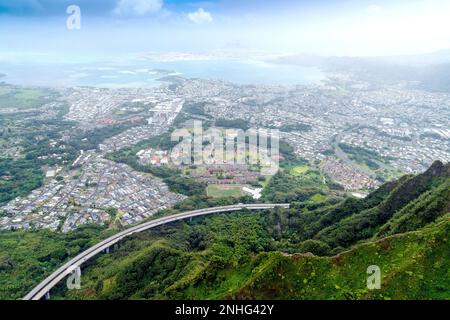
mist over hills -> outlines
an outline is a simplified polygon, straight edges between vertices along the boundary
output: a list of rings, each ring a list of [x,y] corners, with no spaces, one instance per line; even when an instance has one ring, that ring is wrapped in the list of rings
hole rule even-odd
[[[323,57],[303,54],[281,57],[273,60],[272,62],[286,64],[318,67],[328,72],[352,74],[357,80],[366,81],[377,84],[395,84],[401,82],[407,82],[410,88],[422,89],[432,91],[448,91],[450,88],[450,50],[437,51],[439,52],[420,55],[415,55],[383,57]]]
[[[392,56],[378,57],[373,58],[385,61],[389,63],[411,66],[418,66],[416,67],[444,64],[450,63],[450,49],[448,50],[439,50],[439,51],[422,54]]]

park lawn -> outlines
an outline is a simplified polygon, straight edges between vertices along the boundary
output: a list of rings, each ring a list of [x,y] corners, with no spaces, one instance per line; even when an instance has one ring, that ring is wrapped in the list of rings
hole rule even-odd
[[[218,198],[225,197],[241,197],[243,194],[241,185],[219,185],[211,184],[213,185],[208,185],[207,190],[207,195],[210,197]]]
[[[311,168],[307,165],[300,165],[292,168],[291,173],[291,174],[295,176],[299,176],[307,172]]]

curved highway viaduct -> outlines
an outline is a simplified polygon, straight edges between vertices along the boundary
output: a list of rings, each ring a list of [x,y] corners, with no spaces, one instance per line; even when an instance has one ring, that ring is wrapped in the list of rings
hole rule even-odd
[[[189,218],[217,213],[237,211],[244,209],[253,210],[257,210],[272,209],[276,207],[289,208],[289,204],[239,204],[235,205],[216,207],[196,210],[181,213],[156,219],[130,228],[120,232],[102,241],[79,254],[59,268],[45,279],[28,293],[22,300],[39,300],[48,295],[50,291],[54,286],[68,275],[73,273],[76,270],[80,271],[80,267],[83,263],[99,253],[103,251],[108,251],[110,247],[122,240],[124,238],[136,233],[169,223]]]

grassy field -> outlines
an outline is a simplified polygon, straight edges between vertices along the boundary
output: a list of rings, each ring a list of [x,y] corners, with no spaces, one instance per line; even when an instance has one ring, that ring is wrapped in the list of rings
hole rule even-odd
[[[242,186],[238,185],[208,185],[207,190],[207,195],[211,197],[217,198],[226,197],[239,197],[243,195],[242,190]]]
[[[292,168],[291,173],[291,174],[295,176],[299,176],[307,172],[310,168],[309,166],[305,165],[300,165]]]
[[[264,181],[260,181],[261,186],[264,188],[269,184],[270,180],[273,177],[271,176],[265,176],[264,175],[265,179]]]
[[[46,101],[45,97],[47,94],[45,91],[36,89],[16,89],[9,87],[0,87],[0,108],[9,108],[26,109],[39,107],[43,105]]]
[[[314,201],[312,202],[318,203],[322,202],[328,199],[326,196],[319,193],[316,194],[309,198],[309,200]]]

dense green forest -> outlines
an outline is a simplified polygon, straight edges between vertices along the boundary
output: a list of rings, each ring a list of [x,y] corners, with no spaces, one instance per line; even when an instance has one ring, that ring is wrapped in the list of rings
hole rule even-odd
[[[215,122],[216,127],[231,128],[241,129],[245,131],[249,129],[251,127],[249,122],[246,121],[241,119],[232,119],[234,120],[226,119],[217,119]]]
[[[36,165],[31,161],[24,159],[17,160],[7,159],[0,159],[0,176],[3,177],[0,181],[0,204],[6,202],[19,196],[22,196],[41,186],[43,182],[43,174],[39,166]]]
[[[339,143],[339,147],[349,156],[349,158],[361,164],[365,164],[369,169],[376,170],[380,169],[378,162],[385,162],[389,160],[384,158],[380,156],[377,152],[360,147],[350,145],[343,143]]]
[[[278,129],[281,131],[286,132],[294,132],[292,131],[300,132],[305,131],[303,132],[311,131],[312,128],[311,125],[302,123],[298,123],[294,124],[289,124],[283,125],[277,128]]]
[[[114,233],[112,230],[107,230],[103,227],[96,225],[83,225],[75,231],[65,234],[47,230],[25,231],[0,231],[0,299],[19,299],[40,281],[60,266],[62,262],[84,250],[110,235]]]

